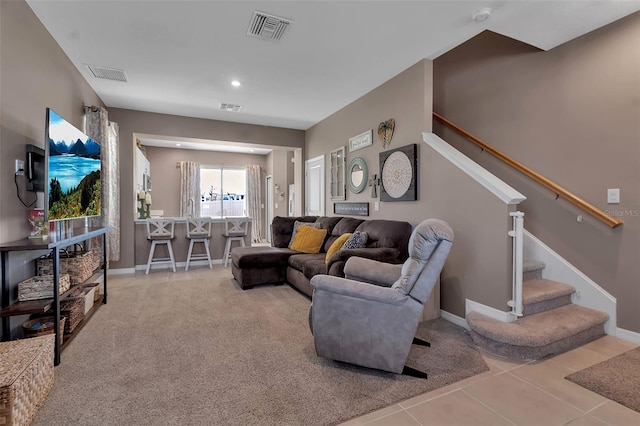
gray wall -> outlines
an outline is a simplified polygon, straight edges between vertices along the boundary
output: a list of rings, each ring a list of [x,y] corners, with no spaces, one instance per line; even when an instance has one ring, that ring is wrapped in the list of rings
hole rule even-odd
[[[413,143],[418,144],[419,159],[418,168],[418,201],[380,202],[380,211],[374,211],[374,202],[380,198],[372,198],[369,186],[360,195],[347,190],[347,202],[370,202],[370,218],[404,220],[415,226],[426,218],[437,217],[448,221],[456,234],[456,240],[444,269],[441,285],[441,308],[461,317],[465,317],[465,299],[469,298],[505,310],[510,285],[511,246],[507,236],[509,208],[441,157],[423,142],[422,132],[430,132],[432,125],[432,61],[423,60],[306,131],[306,159],[325,154],[327,159],[330,151],[340,146],[348,146],[348,139],[368,129],[374,129],[374,144],[347,154],[347,165],[355,156],[366,159],[370,173],[379,174],[379,153],[384,151],[376,134],[379,122],[392,118],[396,119],[396,128],[389,149]],[[327,215],[332,216],[333,205],[327,193],[326,202]],[[474,220],[474,213],[483,213],[482,226],[478,226],[479,220]],[[325,172],[327,189],[329,186],[329,173]]]
[[[169,148],[146,146],[146,157],[150,162],[152,181],[152,209],[164,210],[164,217],[175,217],[180,216],[180,171],[175,164],[180,161],[198,161],[201,165],[243,167],[252,164],[260,165],[264,170],[266,163],[266,155],[244,154]],[[129,195],[133,197],[133,193]]]
[[[30,143],[44,148],[45,107],[51,107],[78,128],[83,129],[83,105],[104,105],[24,1],[0,1],[0,201],[0,242],[7,242],[25,238],[29,233],[27,218],[28,210],[18,200],[14,183],[15,159],[25,160],[25,145]],[[9,260],[12,295],[15,284],[33,274],[34,267],[31,261],[38,253],[11,253]],[[27,203],[34,199],[34,194],[20,190],[21,194]],[[12,328],[20,324],[25,318],[12,318]],[[19,188],[24,188],[26,184],[24,178],[18,177]],[[40,192],[37,207],[42,207],[43,194]]]
[[[526,228],[618,299],[618,327],[640,332],[640,149],[640,13],[636,13],[617,22],[545,52],[489,32],[484,33],[434,60],[434,110],[507,154],[568,189],[601,209],[613,211],[624,223],[620,228],[611,229],[518,173],[503,165],[465,140],[438,125],[434,126],[437,133],[513,186],[529,198],[520,207],[525,213]],[[606,188],[621,188],[621,204],[607,205]],[[581,224],[576,221],[578,215],[585,217]]]
[[[395,148],[415,143],[422,145],[422,132],[431,132],[431,94],[432,66],[431,61],[423,60],[307,130],[305,160],[324,154],[326,161],[325,167],[326,187],[325,207],[327,215],[332,215],[333,205],[330,195],[329,152],[341,146],[347,147],[347,166],[354,157],[363,157],[367,163],[369,174],[379,174],[378,154],[383,151],[377,135],[378,123],[394,117],[396,124],[393,139],[387,149]],[[411,202],[381,202],[379,211],[374,211],[374,201],[371,197],[371,188],[367,187],[361,194],[354,194],[347,188],[347,202],[370,202],[370,218],[401,218],[415,224],[419,223],[424,217],[421,211],[415,207],[421,203]],[[373,145],[348,153],[348,139],[365,131],[373,129]],[[418,184],[419,200],[424,200],[427,195],[423,185]],[[420,145],[418,149],[420,164],[426,160]],[[422,181],[423,177],[419,173],[418,177]]]
[[[120,150],[121,222],[121,261],[110,263],[110,268],[132,268],[134,264],[134,234],[133,161],[134,137],[136,133],[176,137],[218,140],[258,145],[266,145],[270,147],[291,147],[302,148],[304,144],[304,131],[279,128],[177,116],[114,108],[109,108],[109,119],[118,123],[120,132]]]

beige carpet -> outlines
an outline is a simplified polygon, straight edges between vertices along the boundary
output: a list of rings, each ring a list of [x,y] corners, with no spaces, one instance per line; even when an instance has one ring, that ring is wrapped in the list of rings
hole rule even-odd
[[[216,266],[213,271],[206,269],[175,273],[156,272],[146,277],[112,280],[108,305],[103,306],[64,352],[56,373],[55,385],[36,417],[34,425],[260,425],[322,425],[335,424],[479,373],[489,370],[465,330],[441,320],[421,325],[419,335],[432,341],[432,348],[415,347],[411,354],[411,365],[425,370],[431,376],[427,380],[381,372],[322,359],[316,356],[307,320],[309,300],[288,286],[264,286],[242,291],[232,279],[229,270]]]
[[[604,361],[582,370],[567,376],[567,379],[583,387],[621,404],[640,413],[640,348],[636,348],[622,354]]]

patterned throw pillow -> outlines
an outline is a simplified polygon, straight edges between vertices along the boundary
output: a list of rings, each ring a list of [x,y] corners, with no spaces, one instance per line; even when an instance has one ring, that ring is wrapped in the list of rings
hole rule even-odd
[[[288,245],[288,248],[291,248],[292,244],[294,240],[299,227],[302,226],[310,226],[317,229],[321,229],[320,224],[312,222],[307,222],[295,221],[292,233],[291,239]]]
[[[334,253],[341,249],[346,241],[346,240],[350,238],[352,234],[350,233],[345,233],[340,236],[333,242],[328,250],[325,258],[325,262],[327,263]]]
[[[342,249],[353,249],[365,247],[368,237],[367,233],[362,231],[355,231],[347,240],[342,247]]]

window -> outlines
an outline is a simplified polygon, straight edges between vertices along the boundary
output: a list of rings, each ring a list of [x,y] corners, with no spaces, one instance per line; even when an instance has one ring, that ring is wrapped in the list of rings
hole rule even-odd
[[[212,166],[201,166],[201,194],[202,198],[200,215],[204,217],[212,217],[217,218],[231,216],[247,216],[246,197],[247,178],[245,168],[222,167]]]

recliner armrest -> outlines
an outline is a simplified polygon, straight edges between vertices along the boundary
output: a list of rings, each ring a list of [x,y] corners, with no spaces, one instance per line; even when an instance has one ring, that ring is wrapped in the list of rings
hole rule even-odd
[[[341,249],[334,253],[327,263],[327,270],[332,275],[343,276],[344,263],[351,257],[361,257],[388,263],[397,262],[400,252],[397,248],[382,247],[377,248]],[[332,270],[334,264],[339,264],[338,269],[334,266]],[[337,270],[339,273],[332,273],[333,270]]]
[[[390,287],[400,277],[402,269],[402,264],[392,264],[370,259],[358,257],[350,257],[346,263],[344,268],[345,278],[387,287]]]
[[[311,280],[311,284],[315,291],[324,291],[349,297],[387,304],[398,305],[404,303],[409,297],[396,290],[388,287],[382,287],[348,279],[327,275],[316,275]]]

